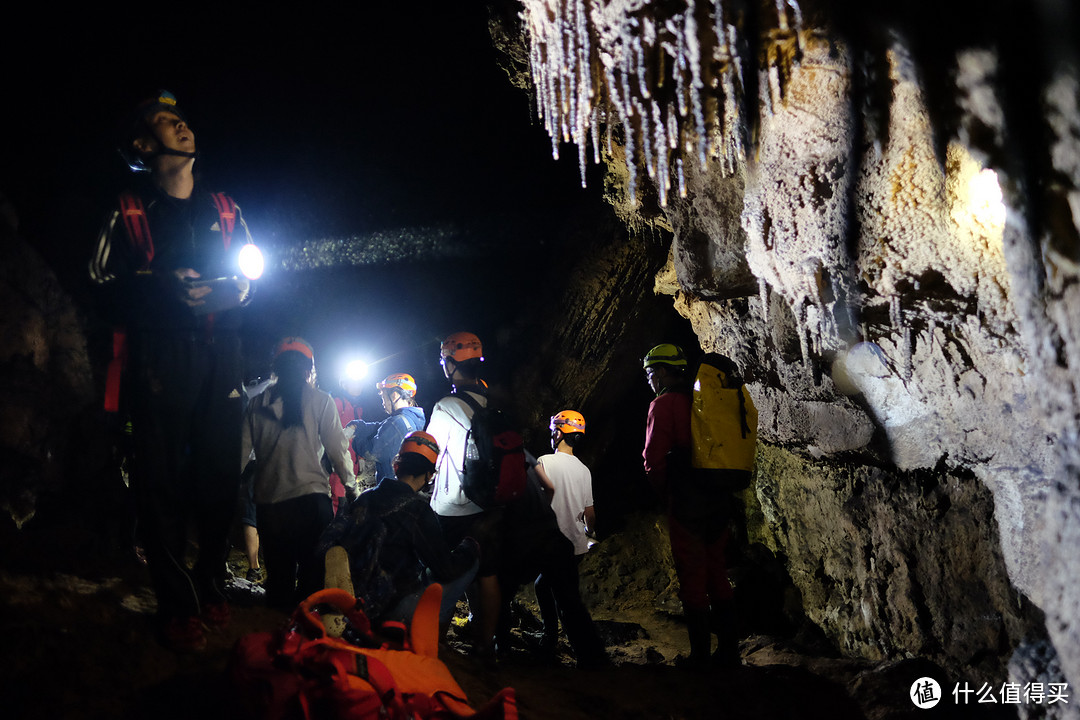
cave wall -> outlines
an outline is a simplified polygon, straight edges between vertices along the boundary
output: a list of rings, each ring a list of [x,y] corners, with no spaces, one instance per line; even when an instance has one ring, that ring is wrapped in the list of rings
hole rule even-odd
[[[523,2],[520,29],[537,108],[557,152],[567,140],[606,165],[609,199],[626,223],[664,226],[672,235],[671,260],[656,282],[691,323],[703,349],[733,356],[748,379],[761,418],[755,535],[786,560],[809,617],[845,652],[873,659],[910,655],[934,656],[954,668],[1005,663],[1012,651],[1047,634],[1068,680],[1080,682],[1080,588],[1077,462],[1078,276],[1080,272],[1080,117],[1072,19],[1063,3],[967,5],[968,25],[933,25],[922,5],[907,19],[841,3],[645,3],[629,1],[530,0]],[[1024,72],[1013,35],[1032,29]],[[496,13],[497,41],[514,35]]]

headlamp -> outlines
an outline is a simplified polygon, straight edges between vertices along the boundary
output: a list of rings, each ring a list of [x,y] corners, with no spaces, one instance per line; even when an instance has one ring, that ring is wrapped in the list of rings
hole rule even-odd
[[[353,360],[346,365],[344,375],[348,380],[357,381],[362,379],[368,375],[368,365],[364,362],[360,360]]]

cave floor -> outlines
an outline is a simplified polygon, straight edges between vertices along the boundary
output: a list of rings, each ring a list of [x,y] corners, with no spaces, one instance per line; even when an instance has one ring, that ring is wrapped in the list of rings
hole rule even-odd
[[[209,636],[209,646],[203,654],[180,656],[164,649],[153,640],[151,620],[154,603],[145,568],[129,553],[105,546],[97,539],[31,529],[6,530],[0,538],[0,613],[2,713],[5,718],[236,718],[226,671],[231,649],[244,634],[281,627],[286,616],[261,606],[253,586],[237,578],[238,599],[229,629]],[[673,617],[593,612],[615,665],[601,670],[576,670],[567,652],[560,654],[561,663],[539,663],[528,650],[527,633],[514,636],[520,643],[492,670],[464,652],[453,629],[439,653],[475,707],[484,703],[504,687],[514,687],[522,718],[827,718],[903,718],[920,712],[906,700],[906,674],[857,662],[809,654],[787,640],[757,636],[742,640],[743,667],[730,670],[692,671],[676,667],[671,660],[682,651],[682,630]],[[515,602],[515,615],[530,620],[529,599],[523,592]],[[235,549],[229,564],[238,576],[247,564]]]

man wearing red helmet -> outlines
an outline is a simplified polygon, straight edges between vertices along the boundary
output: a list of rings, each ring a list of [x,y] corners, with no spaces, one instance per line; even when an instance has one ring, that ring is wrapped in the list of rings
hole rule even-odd
[[[374,456],[376,484],[385,477],[393,477],[393,459],[397,454],[403,440],[409,433],[423,429],[425,422],[424,410],[416,405],[417,382],[408,373],[397,373],[389,376],[376,385],[384,411],[389,415],[381,422],[354,421],[348,424],[354,428],[353,446],[358,454],[365,457]]]
[[[484,658],[494,658],[494,636],[498,621],[501,599],[497,573],[499,558],[498,528],[499,510],[485,510],[467,497],[462,486],[466,440],[472,424],[473,408],[461,396],[466,394],[478,405],[487,406],[486,385],[480,376],[480,367],[484,359],[481,342],[477,336],[468,332],[459,332],[448,336],[441,346],[440,359],[445,376],[453,384],[454,392],[438,401],[434,407],[427,429],[442,449],[431,497],[431,506],[439,518],[448,544],[454,545],[467,535],[476,538],[481,547],[481,559],[477,577],[478,593],[469,595],[470,608],[475,618],[475,649]]]
[[[404,438],[393,461],[394,475],[382,478],[376,487],[362,493],[345,514],[338,517],[323,534],[319,551],[322,555],[335,546],[345,547],[349,558],[349,570],[356,594],[364,600],[366,613],[378,622],[389,620],[408,622],[425,588],[434,581],[443,585],[440,624],[444,629],[449,625],[458,599],[472,580],[478,566],[478,546],[472,538],[465,538],[451,551],[444,539],[438,519],[428,503],[419,493],[432,481],[440,447],[431,435],[423,431],[413,431]],[[372,547],[373,524],[381,524],[385,530],[384,538],[377,548]],[[374,582],[360,582],[365,575],[376,577]],[[377,569],[373,574],[368,564]]]

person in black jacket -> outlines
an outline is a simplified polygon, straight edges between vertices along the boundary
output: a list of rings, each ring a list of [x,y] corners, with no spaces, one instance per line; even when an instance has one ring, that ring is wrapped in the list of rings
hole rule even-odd
[[[194,177],[195,137],[171,93],[162,91],[137,107],[120,148],[132,169],[149,173],[145,185],[122,195],[103,226],[88,270],[100,290],[107,317],[115,324],[114,357],[106,390],[106,409],[129,412],[133,426],[134,463],[132,478],[142,539],[158,604],[159,640],[176,651],[198,651],[206,646],[205,627],[223,628],[231,616],[224,591],[229,533],[238,493],[242,387],[240,308],[251,299],[252,283],[238,271],[238,253],[252,242],[239,209],[226,195],[206,192]],[[198,558],[190,571],[186,562],[189,523],[197,528]]]
[[[335,546],[342,546],[348,554],[351,579],[356,596],[364,601],[365,612],[376,623],[388,621],[409,622],[419,599],[428,585],[438,581],[443,587],[439,624],[445,631],[451,620],[458,600],[474,577],[478,568],[479,546],[471,537],[465,537],[452,552],[446,543],[437,517],[421,491],[432,481],[439,452],[438,443],[425,431],[413,431],[405,437],[393,462],[395,477],[383,478],[377,486],[360,494],[347,511],[336,518],[323,534],[319,549],[321,556]]]

